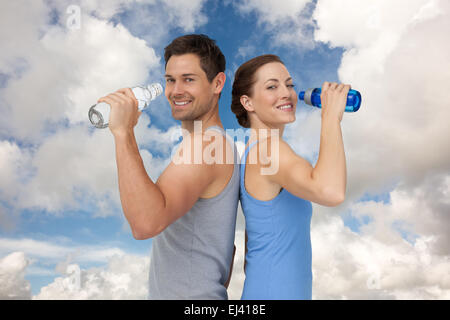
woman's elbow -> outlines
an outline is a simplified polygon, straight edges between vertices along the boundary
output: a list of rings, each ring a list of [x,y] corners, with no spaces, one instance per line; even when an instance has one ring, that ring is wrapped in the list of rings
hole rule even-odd
[[[325,206],[332,207],[336,207],[343,203],[345,200],[345,192],[337,192],[328,190],[325,190],[322,194],[322,198]]]
[[[339,194],[333,198],[333,203],[332,207],[335,207],[341,205],[345,200],[345,194]]]

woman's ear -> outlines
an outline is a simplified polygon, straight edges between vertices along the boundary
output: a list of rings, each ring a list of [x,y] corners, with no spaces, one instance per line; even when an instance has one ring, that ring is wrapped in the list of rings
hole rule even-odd
[[[252,106],[251,100],[248,96],[244,95],[242,95],[240,99],[240,101],[243,107],[248,111],[254,111],[253,107]]]

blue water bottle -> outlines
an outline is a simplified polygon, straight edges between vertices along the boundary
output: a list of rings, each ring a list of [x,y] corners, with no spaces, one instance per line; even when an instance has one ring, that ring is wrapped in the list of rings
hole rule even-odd
[[[321,93],[321,88],[312,88],[305,91],[301,91],[299,94],[299,98],[305,102],[306,104],[321,108],[321,101],[320,97]],[[359,110],[361,103],[361,95],[359,91],[353,90],[349,90],[347,98],[346,109],[345,107],[345,112],[355,112]]]

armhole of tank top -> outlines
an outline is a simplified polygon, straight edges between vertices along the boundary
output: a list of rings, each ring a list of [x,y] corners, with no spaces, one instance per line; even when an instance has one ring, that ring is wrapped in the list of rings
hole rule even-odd
[[[244,164],[244,167],[241,173],[243,175],[242,180],[243,178],[242,186],[245,194],[254,201],[255,201],[260,204],[268,204],[266,205],[272,204],[279,199],[281,193],[286,190],[282,186],[278,194],[273,198],[269,200],[261,200],[256,198],[249,193],[245,184],[245,177],[247,166],[247,159],[249,155],[250,151],[258,141],[256,141],[252,143],[244,150],[243,159],[242,163]]]
[[[233,141],[229,138],[224,129],[221,128],[217,126],[211,126],[206,129],[205,132],[208,130],[214,130],[220,132],[225,139],[228,145],[233,151],[233,164],[234,164],[232,173],[224,187],[221,191],[221,192],[214,196],[210,198],[199,198],[198,201],[200,203],[211,201],[215,201],[222,198],[227,193],[227,189],[231,189],[230,185],[232,181],[236,174],[236,171],[240,169],[235,167],[239,164],[237,152],[237,149]]]

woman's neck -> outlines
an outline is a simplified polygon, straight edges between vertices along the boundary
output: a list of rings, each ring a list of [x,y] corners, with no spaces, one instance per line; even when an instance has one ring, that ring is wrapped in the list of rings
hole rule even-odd
[[[253,143],[255,141],[262,141],[268,138],[269,137],[277,136],[281,138],[283,135],[285,124],[268,124],[263,122],[258,119],[259,120],[253,121],[251,123],[251,134],[249,140],[249,144]]]

